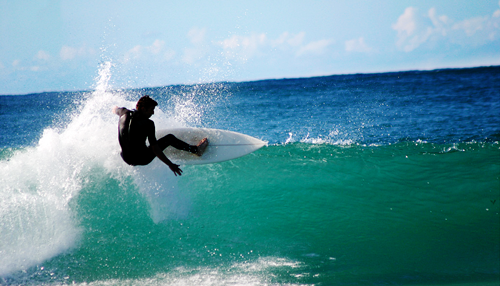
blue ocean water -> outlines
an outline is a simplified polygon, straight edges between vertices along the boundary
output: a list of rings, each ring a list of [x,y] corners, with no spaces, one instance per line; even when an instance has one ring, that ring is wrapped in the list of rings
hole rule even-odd
[[[58,92],[0,97],[0,285],[406,285],[499,285],[500,277],[500,67],[490,67],[332,76],[309,78],[184,85],[125,90],[109,85],[113,75],[112,64],[102,65],[93,90],[82,92]],[[210,165],[183,166],[184,176],[176,177],[158,159],[146,167],[130,167],[121,161],[117,136],[117,118],[110,110],[115,105],[133,108],[137,99],[147,93],[160,103],[153,118],[158,128],[185,126],[220,128],[244,133],[269,142],[268,146],[242,158]]]

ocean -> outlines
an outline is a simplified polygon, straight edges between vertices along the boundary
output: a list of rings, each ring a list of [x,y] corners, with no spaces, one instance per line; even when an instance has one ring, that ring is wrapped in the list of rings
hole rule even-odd
[[[25,95],[0,95],[0,285],[500,285],[500,67],[487,67],[329,76],[244,82],[227,82],[128,89],[112,86],[113,64],[103,63],[93,85],[85,92],[48,92]],[[117,136],[118,117],[110,112],[114,105],[132,108],[143,93],[150,95],[160,103],[153,118],[157,129],[188,126],[224,129],[244,133],[266,141],[268,145],[244,157],[216,164],[182,166],[183,176],[177,177],[157,159],[147,166],[131,167],[122,162]]]

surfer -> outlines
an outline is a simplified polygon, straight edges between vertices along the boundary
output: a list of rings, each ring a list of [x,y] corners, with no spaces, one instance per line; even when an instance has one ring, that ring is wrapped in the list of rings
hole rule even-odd
[[[149,119],[154,113],[154,110],[158,103],[146,94],[138,100],[136,106],[136,110],[129,110],[123,107],[113,107],[113,113],[120,116],[119,123],[119,141],[122,151],[120,154],[123,160],[128,164],[133,166],[140,165],[148,165],[156,156],[162,161],[173,171],[175,175],[182,175],[182,171],[177,164],[172,163],[162,151],[169,146],[201,156],[209,144],[207,138],[202,139],[197,146],[187,144],[173,135],[169,134],[157,140],[155,134],[155,126],[153,121]],[[146,138],[149,142],[149,146],[146,145]]]

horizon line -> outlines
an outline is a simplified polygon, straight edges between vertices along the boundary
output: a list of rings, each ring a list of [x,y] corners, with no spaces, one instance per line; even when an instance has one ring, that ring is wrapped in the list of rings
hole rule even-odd
[[[337,76],[362,75],[391,74],[392,73],[419,72],[425,72],[449,70],[477,69],[482,68],[491,68],[500,67],[500,65],[494,65],[465,66],[463,67],[447,67],[423,69],[392,70],[381,71],[365,72],[336,73],[324,75],[311,75],[307,76],[285,77],[266,78],[256,79],[210,81],[193,83],[176,83],[158,86],[131,87],[127,88],[110,88],[111,91],[124,90],[132,90],[149,89],[162,88],[172,86],[186,86],[205,85],[221,83],[245,83],[267,81],[292,80],[297,79],[306,79]],[[95,91],[95,88],[90,88],[86,89],[64,90],[39,91],[24,93],[0,94],[0,96],[21,96],[34,95],[48,93],[81,93]]]

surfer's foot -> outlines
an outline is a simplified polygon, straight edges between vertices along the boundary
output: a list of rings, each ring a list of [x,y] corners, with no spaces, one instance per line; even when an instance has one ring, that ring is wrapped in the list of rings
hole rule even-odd
[[[196,154],[196,155],[201,156],[202,156],[208,146],[208,140],[209,139],[205,138],[201,140],[197,146],[198,150]]]

